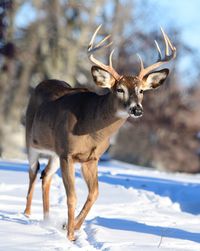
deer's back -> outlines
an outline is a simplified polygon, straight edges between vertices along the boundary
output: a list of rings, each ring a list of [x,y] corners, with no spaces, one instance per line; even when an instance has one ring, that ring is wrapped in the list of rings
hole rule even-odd
[[[81,88],[72,88],[70,85],[63,81],[57,80],[52,80],[54,79],[50,80],[46,80],[42,82],[36,87],[31,96],[30,99],[27,109],[26,116],[26,141],[27,145],[28,145],[33,123],[35,115],[41,105],[58,99],[65,95],[74,93],[87,91],[87,89]]]

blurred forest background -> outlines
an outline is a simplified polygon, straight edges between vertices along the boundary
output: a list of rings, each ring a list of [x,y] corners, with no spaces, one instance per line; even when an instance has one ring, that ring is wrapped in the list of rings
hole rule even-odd
[[[90,0],[0,0],[0,154],[2,158],[26,158],[24,142],[24,116],[31,91],[41,80],[51,78],[64,80],[74,86],[93,85],[90,72],[90,65],[86,52],[89,40],[96,27],[101,23],[103,24],[103,35],[111,33],[116,50],[114,60],[115,68],[121,73],[128,73],[133,74],[138,72],[138,60],[135,53],[140,53],[146,64],[151,64],[156,58],[156,53],[154,45],[154,39],[161,40],[159,28],[159,24],[155,18],[162,17],[165,12],[155,14],[156,6],[147,3],[150,1]],[[115,143],[110,150],[113,157],[131,163],[173,171],[200,172],[199,150],[200,146],[197,135],[200,130],[200,88],[198,80],[200,71],[200,65],[195,51],[181,40],[181,28],[169,24],[165,29],[177,49],[177,59],[170,65],[171,73],[165,85],[158,90],[153,92],[145,93],[143,105],[145,114],[142,118],[128,121],[115,138]],[[186,56],[191,57],[193,64],[188,66],[188,72],[180,72],[179,63]],[[21,12],[25,17],[21,25],[17,25],[17,21],[20,17]],[[103,52],[102,58],[106,61],[109,52]],[[185,85],[185,78],[189,79],[190,84]],[[188,75],[194,73],[193,77]]]

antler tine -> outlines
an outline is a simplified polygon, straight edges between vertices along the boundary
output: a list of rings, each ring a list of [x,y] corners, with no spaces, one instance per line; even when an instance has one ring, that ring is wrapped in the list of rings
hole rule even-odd
[[[103,24],[100,24],[95,31],[90,41],[88,46],[88,50],[92,49],[93,47],[94,41],[97,34],[100,29],[101,29],[102,25]]]
[[[172,51],[176,51],[176,47],[173,46],[171,42],[171,41],[167,35],[166,33],[166,37],[169,45]]]
[[[140,55],[138,54],[136,54],[140,61],[140,71],[144,70],[144,66],[143,61]]]
[[[98,48],[101,47],[102,44],[112,36],[110,34],[108,35],[95,46],[96,47]],[[113,43],[112,40],[107,46],[106,44],[107,47]]]
[[[156,47],[158,51],[158,60],[157,61],[163,60],[162,59],[162,53],[158,43],[156,40],[154,40]]]
[[[144,69],[143,63],[140,56],[139,57],[141,64],[141,69],[138,77],[141,79],[147,74],[153,70],[168,62],[176,57],[176,49],[172,44],[169,38],[161,26],[161,30],[163,37],[165,45],[165,55],[163,59],[162,56],[161,50],[156,40],[155,39],[155,43],[158,53],[158,58],[157,62],[145,68]]]
[[[95,46],[94,48],[94,41],[98,32],[100,29],[102,25],[103,24],[100,24],[95,31],[90,41],[88,48],[88,52],[93,52],[100,49],[104,47],[108,47],[113,43],[112,41],[106,45],[104,44],[111,36],[110,34],[108,35],[96,45]]]
[[[164,31],[162,27],[160,27],[164,40],[165,44],[165,56],[169,56],[169,47],[168,42],[166,37],[166,33]]]
[[[176,47],[173,46],[169,38],[165,32],[165,36],[168,44],[172,52],[173,59],[174,57],[175,59],[176,53]]]
[[[110,54],[109,59],[109,66],[112,67],[112,57],[114,53],[114,50],[116,49],[113,49]]]
[[[168,36],[162,28],[161,27],[162,34],[163,34],[166,46],[166,51],[168,51],[169,51],[169,46],[170,48],[172,53],[171,54],[170,56],[169,52],[168,53],[166,52],[166,57],[170,59],[172,59],[176,57],[176,49],[172,44]]]
[[[104,38],[98,43],[95,46],[94,43],[96,36],[102,25],[99,25],[95,31],[90,41],[88,48],[89,60],[90,58],[91,62],[100,67],[108,72],[117,80],[119,80],[121,77],[114,69],[112,65],[112,58],[114,51],[113,49],[111,52],[109,58],[109,65],[106,65],[102,63],[98,60],[94,58],[93,53],[94,52],[102,48],[105,48],[110,46],[113,42],[111,42],[107,44],[105,43],[111,36],[112,35],[108,35]]]

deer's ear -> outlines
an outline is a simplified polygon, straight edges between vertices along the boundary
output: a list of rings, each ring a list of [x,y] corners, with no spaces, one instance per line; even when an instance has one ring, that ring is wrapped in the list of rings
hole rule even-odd
[[[143,85],[142,89],[145,90],[153,89],[157,88],[163,84],[169,73],[169,69],[163,69],[159,71],[155,71],[146,75],[145,77],[144,75],[143,81]]]
[[[113,78],[111,74],[101,68],[96,66],[92,66],[91,71],[93,78],[94,81],[97,86],[104,88],[110,88],[108,89],[112,88],[115,83],[115,79]]]

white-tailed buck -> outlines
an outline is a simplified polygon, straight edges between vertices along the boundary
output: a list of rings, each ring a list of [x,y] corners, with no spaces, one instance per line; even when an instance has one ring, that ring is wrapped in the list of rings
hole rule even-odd
[[[167,77],[169,69],[154,70],[176,57],[176,50],[165,32],[161,29],[165,45],[165,54],[162,58],[161,50],[156,42],[159,57],[157,62],[145,68],[140,57],[141,68],[140,73],[135,76],[119,75],[114,69],[112,65],[112,57],[113,51],[111,52],[108,65],[103,64],[94,57],[94,52],[111,44],[106,43],[109,35],[96,45],[94,45],[95,38],[101,26],[99,26],[95,32],[89,44],[88,51],[89,58],[93,64],[91,71],[95,84],[100,87],[110,89],[105,95],[99,95],[86,89],[76,88],[71,88],[68,84],[63,81],[55,80],[47,80],[40,83],[36,88],[30,99],[26,115],[26,141],[30,166],[29,171],[29,185],[25,215],[31,215],[31,205],[35,181],[39,168],[39,157],[41,153],[45,153],[49,155],[49,160],[47,165],[41,174],[42,182],[43,204],[44,218],[48,217],[49,211],[49,193],[52,177],[59,167],[61,168],[63,182],[66,190],[68,211],[68,216],[67,235],[69,240],[75,240],[74,231],[80,228],[82,224],[98,195],[98,182],[97,167],[100,156],[105,152],[109,145],[109,137],[121,127],[129,116],[138,117],[142,116],[143,112],[142,104],[143,94],[145,91],[159,87]],[[87,184],[88,190],[88,197],[79,215],[75,217],[76,198],[75,187],[75,174],[74,165],[75,161],[81,163],[83,176]]]

